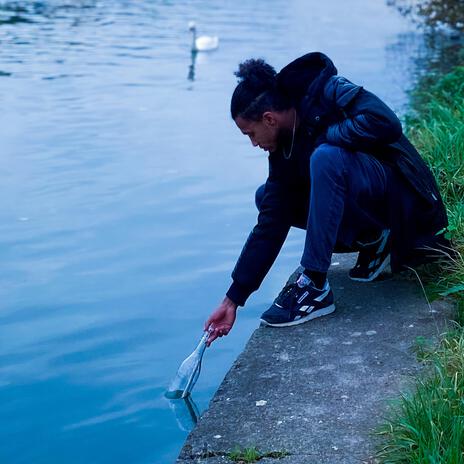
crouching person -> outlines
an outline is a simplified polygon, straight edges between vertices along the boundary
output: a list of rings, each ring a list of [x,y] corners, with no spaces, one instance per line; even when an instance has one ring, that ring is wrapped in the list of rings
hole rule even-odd
[[[309,53],[290,63],[279,72],[262,60],[248,60],[241,64],[236,75],[240,79],[231,99],[231,115],[240,131],[249,138],[253,145],[269,153],[269,177],[256,193],[256,202],[259,212],[257,223],[251,232],[232,273],[233,282],[223,301],[205,322],[205,328],[210,328],[209,344],[218,337],[228,334],[234,323],[238,306],[243,306],[252,292],[257,290],[279,253],[291,226],[307,229],[301,264],[303,270],[297,280],[285,286],[261,319],[267,325],[277,327],[297,325],[335,311],[334,298],[327,276],[333,252],[359,251],[357,263],[349,272],[350,279],[365,282],[375,280],[389,263],[393,272],[428,261],[427,250],[450,246],[438,232],[447,226],[446,212],[433,176],[416,150],[403,134],[401,124],[395,114],[375,95],[340,76],[331,60],[322,53]]]

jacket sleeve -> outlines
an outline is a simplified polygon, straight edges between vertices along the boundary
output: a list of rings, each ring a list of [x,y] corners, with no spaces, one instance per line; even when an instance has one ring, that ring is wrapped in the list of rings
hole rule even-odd
[[[263,199],[260,208],[257,223],[251,232],[243,248],[232,274],[233,282],[227,293],[228,297],[238,305],[243,306],[251,293],[258,289],[278,255],[290,229],[290,218],[288,198],[289,194],[283,183],[270,172],[269,177],[266,182]]]
[[[382,100],[372,93],[340,76],[334,76],[329,80],[324,89],[324,96],[337,112],[342,115],[340,120],[327,128],[326,136],[327,142],[352,150],[366,150],[396,142],[402,136],[402,129],[400,121],[394,113]]]

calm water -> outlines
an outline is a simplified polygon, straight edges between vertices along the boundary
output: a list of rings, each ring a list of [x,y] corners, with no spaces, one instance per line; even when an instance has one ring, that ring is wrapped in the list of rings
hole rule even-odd
[[[306,51],[321,50],[331,55],[342,74],[378,93],[397,110],[402,110],[418,40],[405,21],[378,0],[343,0],[193,1],[60,0],[39,2],[0,2],[1,185],[0,190],[0,463],[5,464],[173,463],[189,428],[189,413],[184,405],[163,399],[163,392],[181,361],[197,343],[204,321],[228,288],[231,270],[255,218],[253,192],[266,177],[267,161],[236,129],[228,114],[229,99],[235,83],[233,72],[240,60],[253,56],[264,57],[278,68]],[[203,371],[193,395],[197,407],[202,411],[257,323],[258,317],[298,263],[303,236],[295,231],[263,286],[241,313],[233,333],[206,352]],[[194,65],[194,80],[187,80],[191,63],[187,22],[196,19],[200,32],[220,35],[220,49],[210,55],[199,55]]]

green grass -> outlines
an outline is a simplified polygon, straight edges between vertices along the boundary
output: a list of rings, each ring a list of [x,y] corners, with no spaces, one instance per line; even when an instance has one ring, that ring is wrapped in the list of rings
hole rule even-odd
[[[437,291],[445,295],[454,294],[460,299],[464,299],[464,66],[457,66],[454,71],[437,80],[433,85],[419,86],[412,98],[412,111],[407,120],[407,133],[413,143],[428,163],[437,179],[448,213],[449,225],[444,233],[452,240],[453,246],[458,253],[453,259],[444,265],[435,284]]]
[[[254,463],[264,458],[268,458],[279,459],[289,455],[289,453],[285,451],[274,451],[270,452],[262,453],[255,447],[241,448],[237,446],[230,452],[228,456],[231,461],[236,462],[241,464]]]
[[[445,76],[426,90],[420,89],[413,96],[413,112],[407,119],[408,135],[412,141],[429,165],[437,178],[444,201],[447,207],[450,223],[448,230],[450,237],[456,241],[458,246],[462,246],[464,237],[464,66],[459,66],[451,73]]]
[[[459,329],[458,334],[450,333],[442,341],[437,351],[432,354],[428,352],[427,362],[431,369],[426,377],[418,380],[415,391],[410,394],[404,394],[393,416],[380,432],[384,438],[385,442],[377,456],[382,462],[392,464],[408,463],[453,464],[464,464],[464,333]]]
[[[254,447],[246,448],[242,449],[238,447],[234,448],[229,454],[229,459],[235,462],[252,463],[256,462],[261,459],[261,455],[258,450]]]
[[[448,212],[449,226],[443,233],[450,239],[457,254],[436,268],[432,280],[429,275],[427,289],[429,294],[451,297],[456,303],[455,328],[442,336],[438,346],[434,346],[426,339],[417,339],[414,347],[418,360],[426,366],[411,392],[403,395],[379,433],[384,440],[377,456],[381,463],[390,464],[422,463],[437,464],[464,464],[464,238],[464,66],[457,66],[454,71],[430,84],[430,80],[424,80],[412,98],[412,111],[406,121],[408,136],[428,163],[436,177]]]

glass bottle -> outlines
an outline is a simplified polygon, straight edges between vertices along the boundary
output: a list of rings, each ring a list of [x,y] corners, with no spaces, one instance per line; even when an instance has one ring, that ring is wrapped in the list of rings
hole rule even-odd
[[[202,357],[206,348],[206,342],[209,336],[209,332],[207,330],[203,335],[194,351],[183,361],[178,370],[165,395],[168,399],[185,398],[191,392],[200,374]]]

